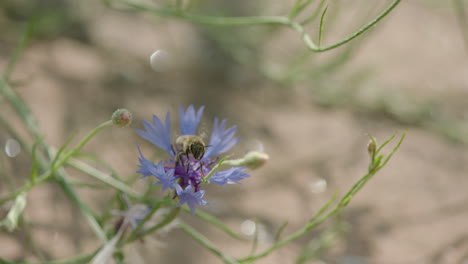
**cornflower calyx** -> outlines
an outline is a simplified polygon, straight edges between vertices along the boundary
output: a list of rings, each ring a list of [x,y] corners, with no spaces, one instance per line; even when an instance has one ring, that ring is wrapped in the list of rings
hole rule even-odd
[[[152,122],[143,121],[144,130],[136,130],[139,135],[169,154],[169,158],[156,164],[146,159],[140,149],[139,168],[138,172],[144,177],[153,176],[157,179],[156,185],[162,185],[162,190],[172,189],[179,200],[178,207],[185,203],[194,214],[196,205],[204,205],[208,203],[202,199],[205,193],[202,187],[202,183],[211,182],[223,186],[236,183],[250,175],[245,172],[246,167],[234,167],[224,170],[211,171],[219,162],[218,156],[225,153],[238,143],[240,138],[234,136],[237,129],[236,125],[226,129],[226,120],[215,119],[209,142],[206,145],[202,138],[196,135],[197,129],[203,114],[204,106],[196,110],[191,104],[186,110],[179,106],[179,115],[180,135],[173,141],[171,135],[171,126],[170,113],[167,112],[164,123],[158,116],[153,116]]]

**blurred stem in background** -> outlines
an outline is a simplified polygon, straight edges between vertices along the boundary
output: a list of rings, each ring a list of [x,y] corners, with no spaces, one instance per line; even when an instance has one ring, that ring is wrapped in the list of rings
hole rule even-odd
[[[236,26],[259,25],[274,25],[288,27],[294,30],[299,34],[307,48],[311,51],[316,52],[322,52],[334,49],[347,43],[364,33],[374,26],[385,17],[399,4],[401,0],[395,0],[383,11],[374,19],[363,26],[358,30],[338,42],[324,46],[317,45],[306,31],[303,26],[311,21],[308,19],[301,23],[292,20],[293,17],[299,14],[302,10],[314,1],[307,1],[301,5],[301,0],[296,1],[296,4],[291,11],[289,16],[264,16],[226,17],[208,16],[193,14],[186,12],[182,12],[176,7],[170,7],[158,8],[125,0],[114,0],[117,2],[126,5],[135,9],[150,12],[160,16],[168,16],[177,17],[192,22],[220,26]],[[322,22],[325,15],[327,7],[322,13]],[[319,36],[322,36],[322,26],[321,24]]]
[[[455,12],[460,26],[461,35],[462,35],[464,41],[465,47],[466,52],[468,53],[468,30],[467,32],[468,26],[468,22],[465,7],[464,0],[453,0]]]

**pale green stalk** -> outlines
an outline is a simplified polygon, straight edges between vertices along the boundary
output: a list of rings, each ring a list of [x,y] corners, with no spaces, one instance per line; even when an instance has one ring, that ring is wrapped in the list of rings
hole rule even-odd
[[[278,25],[292,28],[300,34],[304,43],[309,50],[315,52],[324,52],[341,46],[349,42],[362,34],[371,28],[390,13],[402,0],[395,0],[380,14],[373,20],[349,36],[333,44],[322,47],[318,47],[312,40],[301,23],[295,22],[287,17],[279,16],[256,16],[234,17],[224,17],[208,16],[177,12],[177,10],[169,8],[157,8],[151,7],[125,0],[116,0],[136,9],[152,12],[152,13],[163,16],[171,16],[180,18],[189,21],[203,24],[207,24],[221,26],[261,25]]]
[[[234,259],[226,255],[218,249],[206,238],[201,234],[195,230],[181,221],[178,224],[181,229],[189,235],[196,241],[201,245],[206,248],[221,259],[224,263],[231,264],[237,264],[238,262]]]
[[[388,154],[384,162],[382,163],[379,161],[378,163],[374,162],[374,163],[366,174],[345,194],[334,208],[322,217],[321,216],[328,208],[334,200],[334,196],[301,230],[297,231],[283,240],[274,244],[273,246],[259,254],[245,258],[239,260],[240,263],[248,263],[267,256],[275,250],[284,246],[308,233],[308,232],[338,213],[342,208],[346,206],[353,197],[364,185],[367,182],[384,166],[400,146],[404,139],[406,135],[406,130],[402,135],[399,141],[390,154]]]

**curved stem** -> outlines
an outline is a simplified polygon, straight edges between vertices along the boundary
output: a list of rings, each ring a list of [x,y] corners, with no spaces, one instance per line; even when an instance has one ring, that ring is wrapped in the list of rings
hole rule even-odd
[[[394,0],[390,6],[386,9],[372,21],[367,24],[357,31],[346,38],[333,44],[314,50],[312,51],[321,52],[333,49],[338,47],[354,39],[362,34],[368,30],[375,25],[392,11],[401,1],[402,0]]]
[[[302,24],[291,20],[287,17],[281,16],[255,16],[233,17],[222,17],[198,15],[181,12],[171,8],[159,8],[151,7],[125,0],[118,0],[122,3],[139,10],[148,11],[163,16],[169,16],[178,17],[193,22],[197,23],[224,26],[258,25],[280,25],[292,28],[300,34],[304,42],[309,50],[315,52],[324,52],[338,47],[349,42],[362,34],[374,26],[394,9],[402,0],[395,0],[380,14],[373,20],[349,36],[333,44],[319,48],[312,40],[305,30]]]

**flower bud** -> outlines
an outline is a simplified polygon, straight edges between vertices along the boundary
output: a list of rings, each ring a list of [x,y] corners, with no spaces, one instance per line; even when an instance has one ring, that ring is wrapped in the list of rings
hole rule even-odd
[[[263,166],[269,159],[269,155],[265,153],[256,151],[250,151],[245,155],[243,159],[242,166],[246,166],[250,169],[256,169]]]
[[[368,144],[367,147],[368,152],[370,156],[373,156],[376,150],[376,143],[375,141],[371,139]]]
[[[131,124],[132,120],[132,116],[131,112],[126,109],[118,109],[113,113],[112,118],[112,123],[118,127],[127,127]]]

